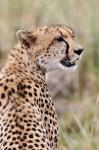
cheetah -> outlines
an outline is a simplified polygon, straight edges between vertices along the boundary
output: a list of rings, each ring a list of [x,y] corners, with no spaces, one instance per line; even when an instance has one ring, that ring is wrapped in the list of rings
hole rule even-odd
[[[74,37],[74,33],[71,28],[63,25],[54,25],[50,26],[46,26],[34,28],[32,31],[26,31],[20,30],[16,32],[17,43],[11,51],[5,64],[0,73],[0,150],[55,150],[57,147],[58,133],[58,129],[57,116],[48,88],[46,78],[46,74],[52,70],[54,70],[59,67],[65,70],[67,69],[71,70],[77,66],[81,55],[83,51],[83,49],[80,45],[75,42]]]

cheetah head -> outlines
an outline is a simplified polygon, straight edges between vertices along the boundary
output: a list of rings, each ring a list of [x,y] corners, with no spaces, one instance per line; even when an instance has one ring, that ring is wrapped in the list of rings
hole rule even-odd
[[[68,27],[60,25],[57,26],[50,26],[40,27],[33,29],[34,30],[30,32],[20,31],[17,32],[17,37],[23,48],[27,49],[33,59],[33,64],[35,60],[35,63],[38,65],[43,68],[45,69],[43,70],[49,71],[56,68],[60,67],[64,69],[68,69],[66,68],[72,69],[70,68],[74,69],[77,66],[82,54],[83,50],[83,49],[79,44],[75,42],[74,36],[74,32]]]

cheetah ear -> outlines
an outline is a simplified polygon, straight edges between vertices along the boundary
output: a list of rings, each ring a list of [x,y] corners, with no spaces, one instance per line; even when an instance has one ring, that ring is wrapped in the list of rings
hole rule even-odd
[[[37,37],[32,36],[34,35],[29,32],[24,31],[22,30],[18,30],[16,33],[17,40],[21,43],[22,47],[27,49],[30,48],[31,45],[35,42],[36,38]]]

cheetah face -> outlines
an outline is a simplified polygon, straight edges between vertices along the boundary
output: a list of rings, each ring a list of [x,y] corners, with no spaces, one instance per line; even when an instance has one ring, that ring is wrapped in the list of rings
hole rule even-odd
[[[46,27],[46,34],[48,34],[50,35],[46,35],[47,45],[42,47],[44,48],[44,50],[43,52],[38,58],[39,61],[38,61],[41,66],[49,71],[53,69],[53,70],[60,67],[63,69],[72,69],[74,70],[76,68],[81,57],[82,51],[83,53],[83,48],[78,44],[76,43],[74,39],[74,35],[73,31],[69,28],[62,26],[58,27],[55,27],[51,30]],[[49,33],[48,32],[49,30]]]
[[[22,37],[22,35],[20,36],[18,36],[21,42],[21,44],[23,40],[23,45],[27,46],[30,52],[31,52],[31,56],[33,56],[33,60],[41,67],[48,71],[59,68],[60,67],[64,69],[69,68],[75,68],[78,64],[79,60],[80,60],[83,49],[79,44],[75,42],[74,35],[73,31],[69,28],[65,26],[61,26],[61,25],[59,26],[41,27],[37,28],[31,32],[27,32],[27,34],[26,35]]]

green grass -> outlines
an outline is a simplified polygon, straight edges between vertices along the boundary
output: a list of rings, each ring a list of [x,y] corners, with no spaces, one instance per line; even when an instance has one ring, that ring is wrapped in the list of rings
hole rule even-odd
[[[99,104],[97,104],[93,101],[86,99],[81,102],[76,101],[72,103],[67,103],[66,101],[66,109],[63,114],[64,114],[59,120],[59,128],[60,132],[59,137],[59,146],[58,150],[98,150],[99,148],[99,111],[98,107]],[[62,107],[62,102],[61,105]]]

